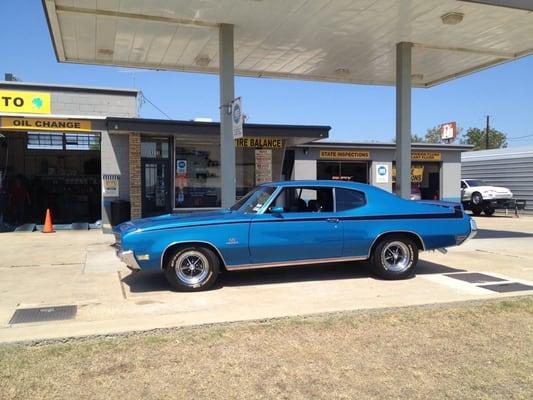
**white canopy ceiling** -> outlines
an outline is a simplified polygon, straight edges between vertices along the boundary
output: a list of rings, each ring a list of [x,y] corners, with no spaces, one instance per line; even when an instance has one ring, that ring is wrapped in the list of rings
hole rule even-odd
[[[395,44],[404,41],[414,43],[412,75],[414,86],[427,87],[493,65],[533,53],[533,7],[509,8],[455,0],[118,0],[43,0],[58,61],[186,71],[218,73],[218,24],[226,23],[235,25],[235,74],[246,76],[376,84],[393,84],[395,79]],[[448,13],[462,13],[462,21],[454,25],[444,24],[441,18]],[[526,3],[520,0],[513,3]]]

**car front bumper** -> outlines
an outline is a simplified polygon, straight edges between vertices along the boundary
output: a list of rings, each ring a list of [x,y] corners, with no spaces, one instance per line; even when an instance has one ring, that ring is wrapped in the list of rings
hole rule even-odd
[[[120,250],[119,249],[116,253],[117,257],[124,263],[126,264],[128,268],[134,271],[138,271],[141,269],[136,259],[133,251],[129,250],[124,251]]]

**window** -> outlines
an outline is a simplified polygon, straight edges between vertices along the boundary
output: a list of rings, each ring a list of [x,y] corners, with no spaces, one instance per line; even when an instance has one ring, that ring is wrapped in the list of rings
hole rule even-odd
[[[358,191],[347,189],[337,188],[335,189],[336,207],[336,211],[343,211],[352,209],[360,207],[366,205],[366,199],[364,193]]]
[[[461,189],[463,189],[467,188],[466,183],[463,181],[461,181]]]
[[[221,206],[220,150],[218,137],[214,135],[210,136],[207,135],[201,139],[192,137],[186,140],[176,135],[175,160],[175,208],[215,208]],[[165,150],[162,148],[161,154],[165,155]]]
[[[286,187],[274,201],[271,206],[279,207],[283,207],[285,212],[333,212],[333,194],[331,188],[313,187]]]
[[[475,180],[466,180],[466,182],[470,188],[471,187],[488,186],[488,184],[483,181],[478,179],[473,179]]]
[[[100,139],[99,135],[95,134],[73,134],[65,133],[65,150],[100,150]]]
[[[29,132],[27,132],[27,149],[50,150],[63,150],[63,133],[51,132],[53,133]]]
[[[258,187],[247,194],[236,203],[230,208],[233,211],[241,211],[247,213],[257,213],[263,206],[268,200],[276,189],[275,187]]]
[[[38,150],[100,150],[100,135],[91,133],[83,134],[71,133],[53,132],[27,132],[27,149]]]

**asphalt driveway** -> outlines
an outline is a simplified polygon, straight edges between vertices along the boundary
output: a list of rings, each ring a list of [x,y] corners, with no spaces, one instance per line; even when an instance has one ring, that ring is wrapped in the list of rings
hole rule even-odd
[[[0,235],[0,273],[0,340],[5,342],[103,334],[200,324],[260,319],[328,312],[437,303],[529,294],[533,294],[533,266],[530,261],[533,254],[533,218],[481,217],[477,219],[480,230],[477,238],[464,245],[450,250],[448,254],[422,253],[416,278],[402,281],[385,281],[372,276],[364,263],[329,264],[301,267],[225,273],[212,291],[197,293],[178,293],[170,291],[161,272],[133,274],[115,259],[111,236],[96,231],[80,232],[59,231],[53,234],[29,233],[9,233]],[[39,308],[33,314],[46,316],[20,323],[13,316],[16,310]],[[73,306],[73,310],[67,317],[59,315],[57,306]]]

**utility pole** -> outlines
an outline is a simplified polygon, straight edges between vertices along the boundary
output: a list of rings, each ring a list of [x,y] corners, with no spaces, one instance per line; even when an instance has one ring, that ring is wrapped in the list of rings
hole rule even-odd
[[[486,128],[485,133],[486,145],[486,149],[489,149],[489,128],[490,130],[489,123],[489,115],[487,115],[486,118]]]

